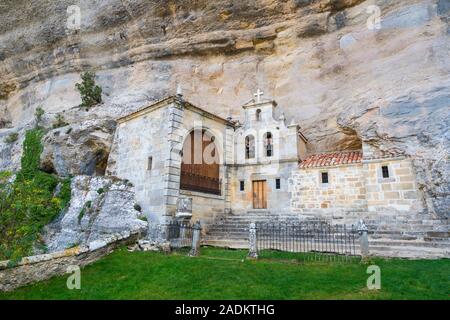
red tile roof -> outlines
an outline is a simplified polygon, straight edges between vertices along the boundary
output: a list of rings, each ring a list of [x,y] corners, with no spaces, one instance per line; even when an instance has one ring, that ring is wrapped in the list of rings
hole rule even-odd
[[[341,152],[325,153],[312,155],[308,157],[299,164],[299,168],[310,168],[331,166],[347,164],[361,163],[363,155],[361,151],[343,151]]]

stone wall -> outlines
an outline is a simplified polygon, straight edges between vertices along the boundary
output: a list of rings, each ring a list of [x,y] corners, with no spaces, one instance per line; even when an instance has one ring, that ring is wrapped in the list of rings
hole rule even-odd
[[[231,191],[231,195],[232,211],[237,214],[246,212],[253,209],[253,198],[252,181],[265,180],[267,189],[267,209],[274,215],[280,214],[289,210],[290,196],[291,198],[288,182],[292,172],[297,167],[297,162],[286,162],[284,163],[277,163],[266,165],[257,164],[247,165],[240,165],[232,168]],[[276,179],[280,179],[280,189],[276,189]],[[240,191],[240,181],[244,181],[244,190]]]
[[[217,218],[223,215],[225,211],[225,199],[224,195],[220,195],[207,194],[185,190],[180,190],[180,195],[192,198],[192,222],[200,221],[202,226],[207,226],[213,222]]]
[[[366,192],[364,178],[364,168],[362,164],[355,165],[345,165],[333,167],[315,168],[303,169],[294,171],[291,180],[292,191],[291,206],[293,211],[310,218],[357,219],[351,216],[355,213],[367,211],[367,207]],[[321,176],[322,172],[327,172],[329,177],[329,183],[325,184],[321,182]]]
[[[19,287],[40,281],[46,280],[57,275],[62,275],[66,273],[69,266],[77,265],[75,266],[83,267],[96,261],[110,253],[119,246],[134,243],[138,238],[138,233],[127,237],[115,239],[117,240],[108,244],[92,243],[88,246],[77,247],[53,253],[23,258],[15,267],[9,267],[10,261],[0,261],[0,291],[11,291]]]
[[[170,128],[169,124],[170,108],[158,108],[150,113],[131,118],[126,121],[119,121],[114,143],[107,170],[108,174],[115,175],[123,179],[127,179],[132,182],[135,187],[136,197],[137,201],[142,208],[145,215],[151,220],[159,220],[161,216],[165,211],[166,202],[165,195],[166,189],[167,165],[166,161],[170,158],[170,145],[167,140]],[[152,167],[149,169],[149,157],[152,157]]]
[[[364,161],[365,173],[365,180],[367,196],[367,203],[369,212],[406,212],[410,213],[417,212],[422,212],[424,208],[420,193],[417,186],[416,179],[411,161],[408,159],[387,159],[383,160],[370,160]],[[389,178],[383,178],[381,170],[382,166],[388,166]]]
[[[107,174],[116,175],[121,178],[130,180],[135,185],[137,201],[150,220],[158,222],[173,218],[175,214],[177,200],[180,194],[181,153],[185,139],[193,129],[205,129],[216,138],[214,142],[220,155],[220,177],[222,181],[222,196],[214,199],[214,207],[211,202],[206,201],[204,196],[192,193],[193,207],[197,214],[195,218],[201,220],[210,220],[214,218],[218,211],[224,212],[226,199],[228,195],[226,167],[224,163],[227,157],[228,144],[234,143],[227,138],[227,131],[231,127],[225,121],[203,111],[185,101],[179,96],[165,99],[149,107],[120,119],[107,170]],[[152,164],[149,169],[149,160],[150,156]]]
[[[300,169],[293,172],[291,181],[292,193],[291,206],[293,211],[305,216],[315,218],[343,219],[347,222],[354,222],[361,218],[369,217],[382,219],[383,216],[392,216],[399,213],[411,216],[423,212],[424,208],[420,192],[418,188],[410,159],[400,158],[388,158],[384,159],[363,160],[363,163],[330,167]],[[325,184],[321,182],[321,172],[327,172],[329,177],[329,183]],[[389,178],[382,178],[382,166],[387,166],[389,171]]]

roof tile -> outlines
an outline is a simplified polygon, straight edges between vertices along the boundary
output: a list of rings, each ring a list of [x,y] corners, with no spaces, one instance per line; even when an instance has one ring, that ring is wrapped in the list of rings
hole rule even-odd
[[[299,164],[299,168],[311,168],[331,166],[345,164],[361,163],[363,156],[362,151],[342,151],[340,152],[324,153],[312,155],[308,157]]]

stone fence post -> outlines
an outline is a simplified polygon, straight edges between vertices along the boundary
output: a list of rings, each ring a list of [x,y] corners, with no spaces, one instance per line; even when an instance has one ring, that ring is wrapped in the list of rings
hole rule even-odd
[[[360,247],[362,259],[365,260],[369,255],[369,248],[368,233],[368,229],[363,220],[360,220],[358,224],[358,232],[360,236]]]
[[[192,246],[189,256],[198,256],[200,252],[201,231],[201,226],[200,221],[198,221],[193,225],[192,230]]]
[[[158,230],[157,242],[162,243],[163,243],[169,240],[169,232],[168,223],[166,222],[164,222],[160,224]]]
[[[251,223],[249,227],[249,249],[248,258],[250,258],[254,259],[258,258],[257,245],[257,239],[256,235],[257,230],[256,225],[255,223]]]

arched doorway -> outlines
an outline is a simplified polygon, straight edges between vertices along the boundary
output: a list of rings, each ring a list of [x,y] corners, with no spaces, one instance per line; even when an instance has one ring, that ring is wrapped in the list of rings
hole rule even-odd
[[[221,183],[220,176],[219,155],[215,143],[215,137],[205,130],[200,129],[198,130],[193,130],[186,138],[183,146],[182,157],[181,170],[180,189],[219,195],[221,194]]]

